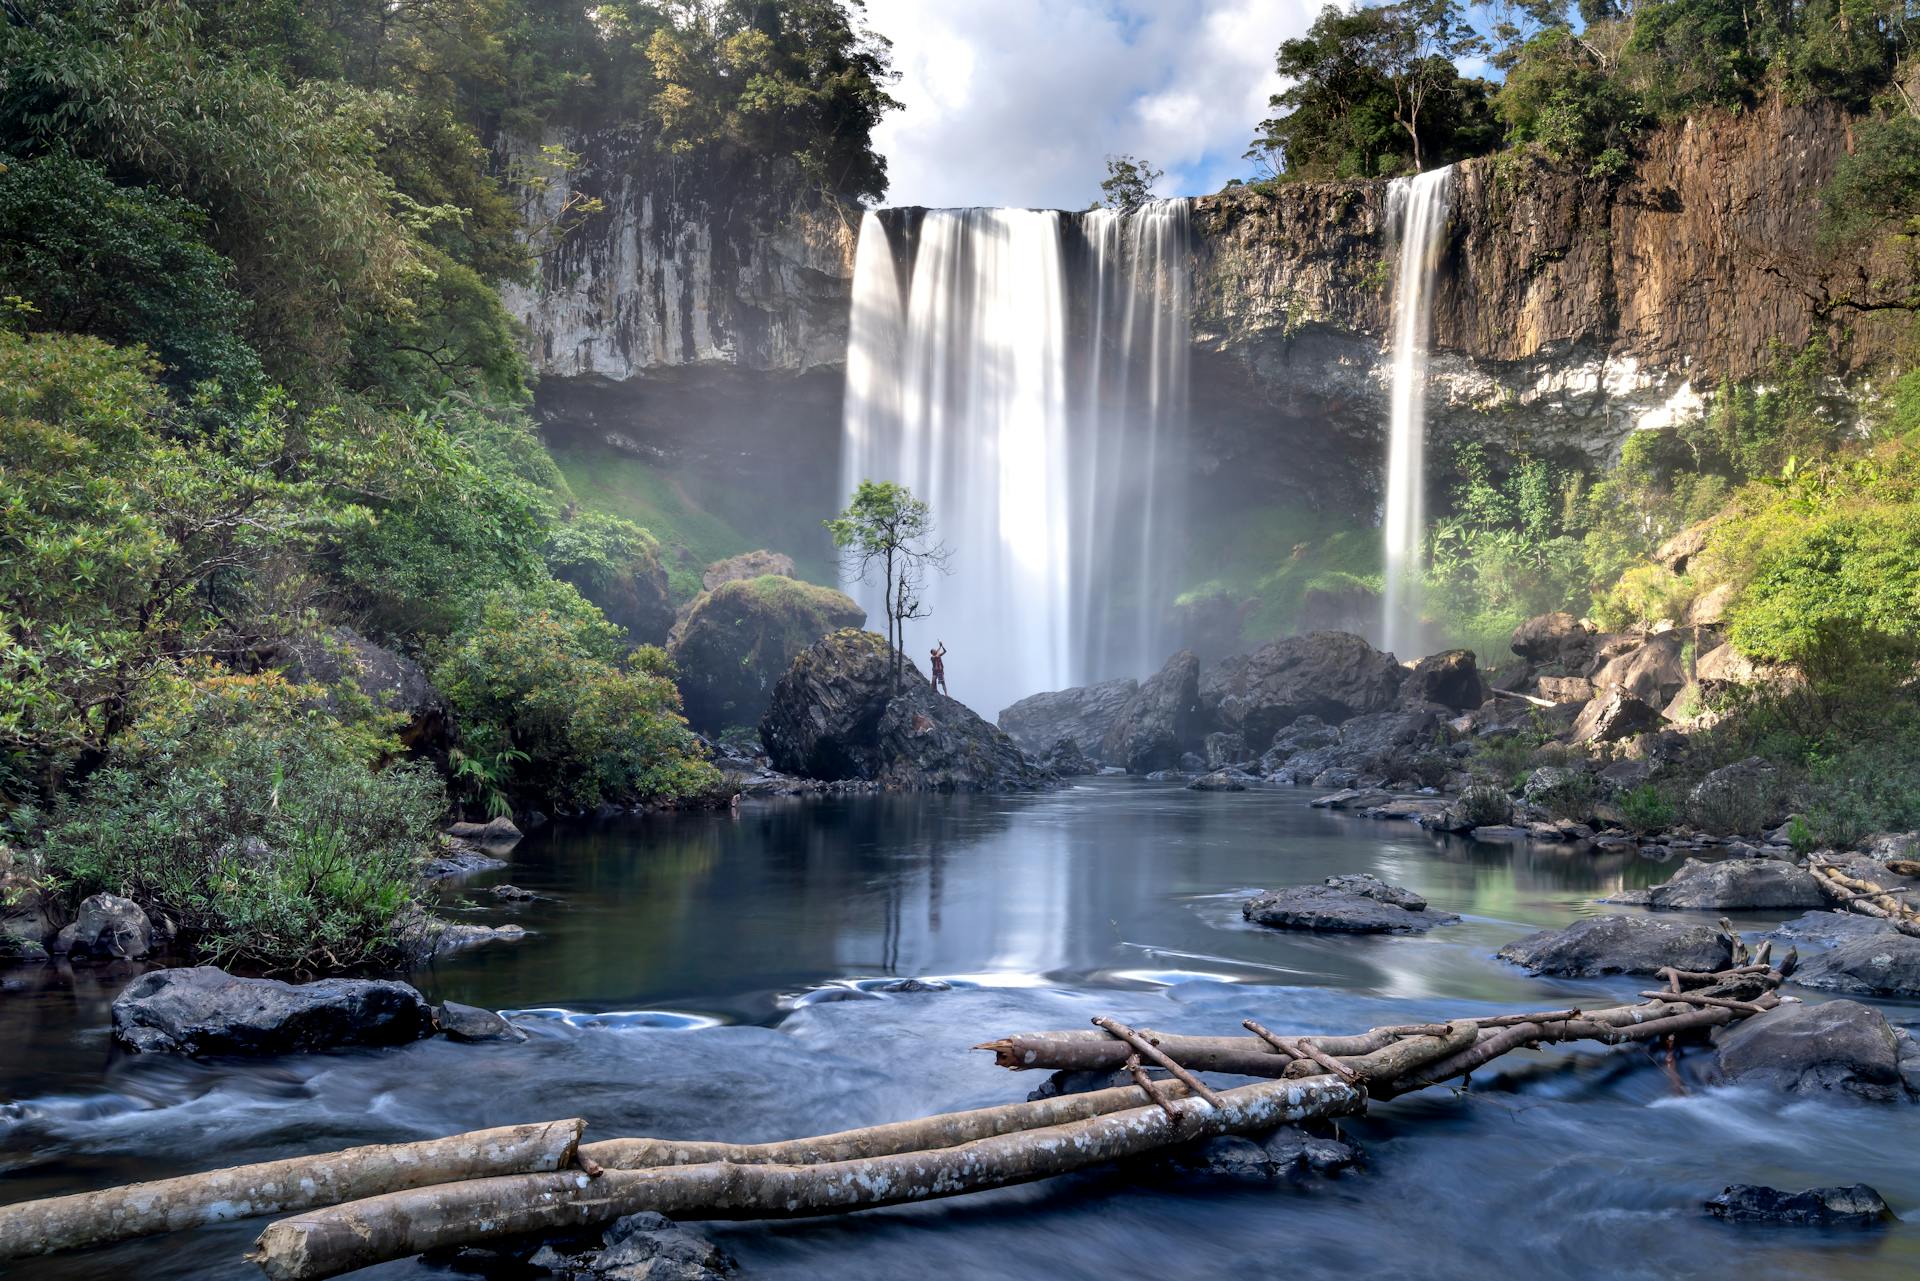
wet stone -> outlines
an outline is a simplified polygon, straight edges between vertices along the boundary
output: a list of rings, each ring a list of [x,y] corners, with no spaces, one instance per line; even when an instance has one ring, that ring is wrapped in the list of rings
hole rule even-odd
[[[1739,1184],[1729,1186],[1705,1204],[1709,1214],[1724,1221],[1822,1227],[1876,1227],[1895,1217],[1883,1197],[1866,1183],[1839,1187],[1819,1187],[1796,1192],[1787,1192],[1764,1186]]]

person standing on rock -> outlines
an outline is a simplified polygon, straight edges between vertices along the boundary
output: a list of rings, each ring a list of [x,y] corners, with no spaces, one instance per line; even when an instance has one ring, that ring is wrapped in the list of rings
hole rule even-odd
[[[944,665],[944,657],[948,651],[941,640],[930,653],[931,686],[937,693],[948,694]]]

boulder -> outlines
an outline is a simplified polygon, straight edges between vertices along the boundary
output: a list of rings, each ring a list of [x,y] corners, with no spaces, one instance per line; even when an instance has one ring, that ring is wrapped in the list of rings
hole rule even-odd
[[[451,742],[452,720],[448,704],[417,663],[395,651],[375,644],[346,627],[332,627],[263,643],[254,653],[264,667],[278,669],[290,682],[320,686],[324,692],[319,702],[330,712],[340,712],[350,689],[385,711],[404,714],[409,720],[399,736],[408,747],[430,751]]]
[[[1587,674],[1597,690],[1620,690],[1652,707],[1664,707],[1672,701],[1689,680],[1682,653],[1691,633],[1674,630],[1647,636],[1637,644],[1604,661],[1600,661]]]
[[[552,530],[546,556],[554,576],[572,585],[581,595],[600,608],[608,620],[626,630],[631,644],[664,644],[674,623],[671,587],[659,544],[649,533],[627,525],[631,537],[606,538],[614,525],[625,525],[593,512],[572,516]],[[609,564],[608,551],[617,545],[619,559]]]
[[[1772,859],[1732,859],[1711,863],[1689,858],[1667,882],[1649,889],[1646,904],[1652,908],[1733,911],[1756,909],[1793,909],[1822,907],[1826,899],[1812,875],[1795,865]]]
[[[606,1278],[610,1281],[718,1281],[735,1273],[738,1264],[714,1243],[678,1226],[658,1212],[645,1211],[616,1220],[595,1243],[591,1239],[561,1237],[541,1247],[526,1259],[526,1265],[545,1275],[576,1279]]]
[[[1357,1146],[1349,1142],[1313,1135],[1296,1126],[1283,1126],[1265,1139],[1263,1146],[1281,1176],[1309,1172],[1321,1175],[1333,1175],[1356,1166],[1361,1161],[1361,1152]]]
[[[1387,883],[1367,872],[1327,877],[1324,883],[1331,887],[1356,894],[1411,911],[1425,911],[1428,906],[1427,900],[1413,891]]]
[[[841,629],[861,627],[867,617],[864,609],[843,592],[766,573],[758,577],[726,579],[694,601],[668,641],[668,653],[676,665],[686,718],[697,728],[711,733],[735,725],[756,725],[764,713],[774,685],[784,676],[795,658],[826,635]]]
[[[1087,686],[1036,694],[1020,700],[998,713],[998,727],[1030,755],[1049,750],[1063,738],[1071,739],[1085,756],[1098,760],[1104,738],[1120,714],[1139,691],[1139,682],[1129,677]]]
[[[1111,723],[1098,755],[1104,760],[1123,766],[1129,773],[1145,773],[1177,767],[1185,750],[1198,739],[1201,720],[1199,696],[1199,661],[1191,651],[1182,651],[1169,660],[1161,671],[1141,685]]]
[[[774,768],[789,774],[829,781],[862,780],[901,790],[990,791],[1026,789],[1042,785],[1048,776],[1005,735],[956,700],[935,692],[911,662],[904,663],[898,693],[894,691],[889,647],[883,637],[849,628],[823,638],[799,656],[775,688],[759,730]]]
[[[47,944],[55,940],[59,928],[51,896],[42,886],[42,874],[37,861],[0,843],[0,961],[39,961],[47,958]]]
[[[1695,679],[1709,694],[1716,689],[1748,684],[1759,679],[1760,669],[1750,660],[1741,655],[1731,644],[1721,644],[1698,658],[1695,664]]]
[[[1897,933],[1894,926],[1884,919],[1848,911],[1822,910],[1807,913],[1777,926],[1765,936],[1776,941],[1775,952],[1784,952],[1781,944],[1806,942],[1827,947],[1850,939]]]
[[[1203,741],[1203,754],[1208,768],[1215,770],[1247,763],[1251,759],[1243,736],[1237,733],[1215,732],[1207,735]]]
[[[1276,764],[1283,764],[1294,755],[1334,745],[1340,741],[1339,729],[1328,724],[1319,717],[1310,714],[1298,718],[1275,734],[1268,751],[1263,757],[1263,764],[1271,758]]]
[[[1731,963],[1731,950],[1726,936],[1710,926],[1637,915],[1605,915],[1580,920],[1562,930],[1538,932],[1500,948],[1498,957],[1537,973],[1574,978],[1612,974],[1654,974],[1664,966],[1699,972],[1718,971]]]
[[[1728,1185],[1721,1194],[1704,1203],[1709,1215],[1730,1222],[1782,1224],[1796,1226],[1837,1227],[1874,1227],[1895,1217],[1878,1192],[1864,1183],[1843,1187],[1821,1187],[1790,1193],[1763,1185]]]
[[[1180,1168],[1210,1177],[1252,1182],[1267,1182],[1282,1173],[1274,1159],[1264,1146],[1250,1139],[1233,1135],[1222,1135],[1204,1141],[1195,1146],[1175,1153],[1172,1160]]]
[[[1238,792],[1246,790],[1246,784],[1242,777],[1228,770],[1219,770],[1193,779],[1187,785],[1189,790],[1212,792]]]
[[[1396,703],[1407,674],[1392,655],[1377,651],[1361,637],[1345,632],[1325,631],[1283,638],[1246,655],[1226,659],[1208,670],[1198,688],[1201,702],[1213,727],[1238,732],[1250,742],[1270,741],[1280,729],[1309,714],[1336,724],[1355,716],[1386,710]]]
[[[702,573],[702,588],[710,593],[728,582],[771,576],[795,578],[796,566],[791,556],[763,549],[743,553],[711,563]]]
[[[1509,646],[1517,656],[1534,663],[1582,666],[1594,648],[1595,636],[1593,628],[1569,613],[1557,612],[1530,618],[1516,627]]]
[[[462,839],[443,836],[438,850],[422,864],[421,877],[427,881],[445,880],[508,866],[507,862]]]
[[[1722,1029],[1716,1034],[1715,1074],[1720,1080],[1762,1085],[1797,1094],[1847,1093],[1872,1101],[1897,1101],[1907,1097],[1899,1069],[1898,1045],[1892,1028],[1878,1011],[1844,998],[1817,1004],[1792,1002]]]
[[[433,1010],[436,1028],[450,1040],[463,1043],[519,1043],[528,1039],[527,1033],[494,1011],[448,1001]]]
[[[525,838],[523,832],[509,817],[500,814],[484,823],[468,822],[455,822],[446,829],[446,835],[460,841],[475,842],[492,846],[510,846]]]
[[[1581,711],[1573,727],[1572,737],[1575,742],[1586,743],[1614,742],[1656,730],[1664,723],[1661,713],[1645,702],[1621,690],[1612,690],[1589,701]]]
[[[1537,695],[1557,703],[1586,703],[1594,697],[1595,691],[1592,682],[1582,676],[1548,676],[1537,677],[1534,683]]]
[[[114,1038],[133,1052],[170,1052],[194,1055],[266,1055],[324,1050],[342,1046],[382,1046],[404,1044],[433,1034],[433,1011],[419,991],[398,981],[331,979],[299,985],[272,980],[240,978],[210,966],[152,971],[137,978],[123,990],[112,1006]]]
[[[1366,877],[1333,878],[1342,882],[1374,881],[1372,886],[1328,883],[1292,887],[1260,894],[1243,904],[1243,916],[1251,922],[1281,929],[1317,932],[1374,933],[1423,931],[1438,925],[1455,923],[1461,918],[1449,913],[1427,911],[1420,897]],[[1419,902],[1418,909],[1401,905],[1407,901]]]
[[[1487,685],[1478,670],[1474,651],[1456,648],[1423,658],[1409,672],[1401,688],[1401,700],[1412,703],[1435,704],[1457,711],[1467,711],[1479,708],[1489,697]]]
[[[132,960],[145,958],[152,952],[153,927],[146,913],[131,900],[108,894],[95,894],[82,901],[75,921],[59,931],[50,949],[53,953],[98,960]]]
[[[1749,833],[1771,827],[1784,817],[1784,803],[1778,769],[1764,758],[1753,756],[1713,770],[1691,789],[1688,799],[1688,812],[1695,820],[1718,830],[1722,827],[1736,827]]]
[[[1077,741],[1069,736],[1062,736],[1039,760],[1040,766],[1057,777],[1064,778],[1085,776],[1099,773],[1099,766],[1085,755]]]
[[[1883,933],[1860,931],[1836,944],[1831,950],[1805,958],[1793,976],[1793,981],[1809,988],[1880,997],[1920,997],[1920,938],[1889,930]]]

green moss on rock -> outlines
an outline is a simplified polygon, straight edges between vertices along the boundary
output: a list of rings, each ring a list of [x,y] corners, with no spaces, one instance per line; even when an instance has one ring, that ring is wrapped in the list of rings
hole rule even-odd
[[[828,633],[864,624],[866,611],[844,593],[784,576],[770,574],[724,582],[696,599],[675,631],[668,648],[677,667],[687,716],[696,727],[711,732],[732,725],[755,725],[766,708],[772,688],[797,657]]]

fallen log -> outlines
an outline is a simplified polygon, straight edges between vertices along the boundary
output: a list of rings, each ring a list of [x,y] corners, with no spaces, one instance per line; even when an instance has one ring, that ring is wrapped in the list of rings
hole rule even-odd
[[[1828,898],[1841,908],[1887,920],[1897,931],[1920,938],[1920,911],[1898,897],[1896,891],[1882,888],[1876,883],[1850,875],[1835,865],[1809,860],[1808,870]]]
[[[564,1170],[574,1162],[585,1122],[574,1119],[489,1129],[419,1142],[367,1146],[316,1156],[304,1156],[0,1207],[0,1261],[103,1245],[144,1236],[241,1219],[310,1209],[382,1194],[463,1180]]]
[[[269,1225],[248,1256],[274,1281],[314,1281],[446,1246],[474,1244],[523,1234],[592,1227],[645,1210],[686,1219],[785,1218],[829,1214],[946,1197],[1048,1178],[1202,1137],[1263,1132],[1286,1123],[1351,1114],[1365,1106],[1362,1092],[1336,1079],[1263,1083],[1222,1091],[1220,1109],[1193,1098],[1179,1100],[1168,1110],[1149,1105],[1034,1131],[1003,1135],[938,1150],[804,1166],[726,1163],[639,1170],[609,1169],[597,1180],[578,1172],[483,1179],[399,1192],[314,1211]]]

